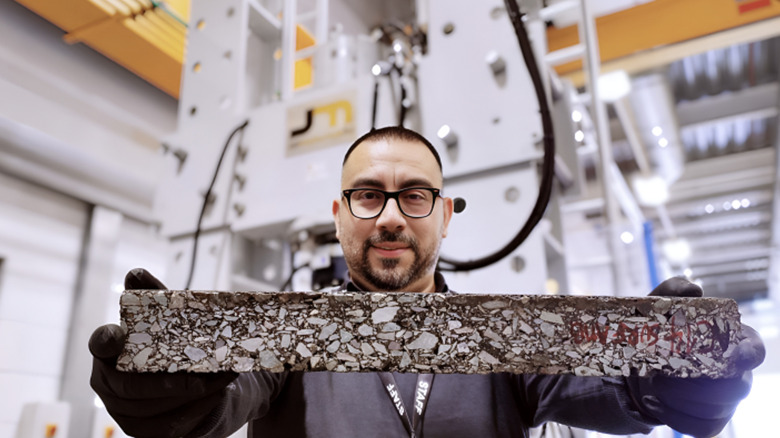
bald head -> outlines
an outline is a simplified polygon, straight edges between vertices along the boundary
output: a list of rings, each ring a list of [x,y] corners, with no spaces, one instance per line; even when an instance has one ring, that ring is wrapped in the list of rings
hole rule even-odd
[[[354,150],[356,148],[363,143],[369,142],[386,141],[394,140],[415,143],[420,143],[428,148],[438,164],[439,171],[442,172],[442,163],[439,154],[431,143],[424,137],[420,134],[416,132],[400,126],[389,126],[383,128],[371,130],[356,140],[350,147],[345,154],[342,166],[346,165],[348,159]]]

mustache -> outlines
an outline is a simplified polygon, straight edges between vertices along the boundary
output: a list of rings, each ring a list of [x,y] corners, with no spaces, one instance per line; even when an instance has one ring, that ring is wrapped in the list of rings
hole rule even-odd
[[[381,231],[379,234],[371,236],[366,240],[365,245],[366,249],[370,246],[380,244],[386,242],[399,242],[407,244],[412,248],[416,249],[418,245],[417,240],[400,232]]]

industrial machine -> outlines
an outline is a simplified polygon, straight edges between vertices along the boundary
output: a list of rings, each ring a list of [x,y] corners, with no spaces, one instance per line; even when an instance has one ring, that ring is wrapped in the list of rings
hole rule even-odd
[[[402,124],[429,137],[443,158],[445,194],[469,206],[451,220],[450,236],[443,242],[441,267],[454,290],[526,293],[567,290],[560,218],[555,198],[561,190],[580,190],[570,86],[549,80],[554,76],[544,62],[528,67],[531,46],[523,53],[505,5],[495,2],[459,5],[443,1],[416,2],[411,8],[377,2],[368,4],[385,18],[345,25],[346,3],[310,2],[306,11],[295,1],[275,2],[233,0],[224,2],[194,2],[180,100],[178,131],[163,142],[170,153],[167,177],[159,191],[156,208],[163,221],[161,231],[171,242],[168,282],[173,286],[200,289],[244,290],[317,289],[343,281],[345,268],[332,223],[330,201],[338,197],[341,160],[350,143],[373,127]],[[544,27],[540,1],[521,2],[523,18],[537,52],[544,49]],[[545,142],[551,142],[555,128],[558,159]],[[552,182],[552,167],[556,165],[560,179]],[[557,120],[542,123],[545,111]]]

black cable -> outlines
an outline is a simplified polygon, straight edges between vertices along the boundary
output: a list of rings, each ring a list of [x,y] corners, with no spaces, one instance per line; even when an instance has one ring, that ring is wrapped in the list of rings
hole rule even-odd
[[[404,92],[403,87],[402,81],[403,71],[396,65],[394,60],[391,60],[391,64],[392,68],[386,75],[388,81],[390,92],[391,97],[393,101],[395,101],[396,79],[398,80],[399,94]],[[403,111],[403,104],[399,100],[400,108],[397,108],[399,116],[399,122],[397,126],[402,126],[402,123],[400,119]],[[395,110],[395,105],[393,105]]]
[[[391,94],[394,88],[394,79],[393,74],[395,71],[399,76],[398,80],[400,91],[400,105],[398,126],[402,126],[405,120],[407,109],[404,105],[403,101],[406,99],[407,93],[406,88],[403,84],[403,73],[401,69],[393,63],[389,72],[376,76],[375,81],[373,95],[372,107],[371,130],[376,129],[376,121],[378,108],[379,86],[379,79],[385,76],[387,77],[390,85]]]
[[[376,76],[375,81],[373,95],[372,111],[371,126],[372,131],[376,129],[377,106],[378,102],[379,82],[379,78]]]
[[[400,102],[399,121],[398,126],[403,127],[406,115],[406,107],[404,103],[407,97],[407,93],[406,88],[403,83],[403,76],[399,77],[400,97]]]
[[[198,220],[196,229],[194,235],[194,239],[192,255],[190,267],[185,289],[186,290],[190,289],[196,263],[197,249],[203,220],[208,203],[211,194],[225,155],[231,141],[236,134],[244,129],[248,124],[250,120],[247,120],[234,129],[228,137],[224,145],[211,181],[208,189],[204,197],[203,203]]]
[[[302,269],[310,266],[310,263],[307,262],[297,267],[293,268],[290,274],[286,280],[283,284],[280,289],[280,291],[284,291],[287,287],[291,286],[292,281],[295,274]]]
[[[463,262],[441,257],[440,261],[451,266],[439,266],[440,271],[465,271],[483,268],[500,260],[508,255],[523,243],[544,215],[552,190],[554,175],[555,147],[552,121],[546,96],[541,77],[528,36],[521,20],[522,16],[516,0],[504,0],[505,5],[519,43],[523,57],[533,83],[539,105],[539,110],[542,122],[544,150],[541,182],[536,202],[526,222],[516,236],[504,247],[495,253],[479,259]]]

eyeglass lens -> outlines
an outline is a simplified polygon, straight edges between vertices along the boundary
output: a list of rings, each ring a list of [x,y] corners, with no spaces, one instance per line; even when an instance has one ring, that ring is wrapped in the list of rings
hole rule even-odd
[[[411,217],[423,217],[430,214],[435,198],[434,194],[430,190],[410,188],[400,191],[397,196],[398,204],[402,213]],[[385,204],[385,194],[383,191],[370,189],[360,189],[353,191],[350,195],[350,204],[353,215],[360,218],[370,218],[379,215]]]

